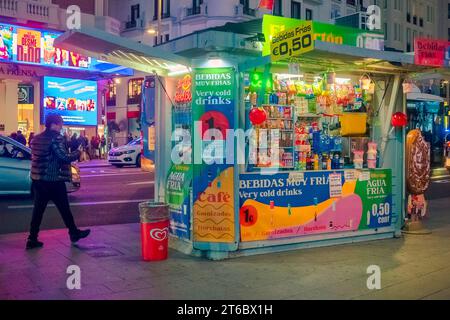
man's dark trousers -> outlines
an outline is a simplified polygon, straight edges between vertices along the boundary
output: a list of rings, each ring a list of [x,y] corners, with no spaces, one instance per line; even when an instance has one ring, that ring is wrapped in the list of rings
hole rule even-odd
[[[32,183],[32,187],[34,195],[34,206],[30,231],[30,239],[37,239],[44,212],[49,201],[52,200],[55,204],[70,234],[75,234],[77,230],[70,208],[67,193],[65,182],[60,181],[56,182],[43,181],[39,180],[34,180]]]

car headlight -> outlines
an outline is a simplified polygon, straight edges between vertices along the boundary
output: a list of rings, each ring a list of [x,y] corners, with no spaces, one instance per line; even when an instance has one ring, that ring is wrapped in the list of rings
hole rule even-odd
[[[135,152],[135,150],[127,150],[129,151],[125,151],[122,153],[127,154],[131,154]]]

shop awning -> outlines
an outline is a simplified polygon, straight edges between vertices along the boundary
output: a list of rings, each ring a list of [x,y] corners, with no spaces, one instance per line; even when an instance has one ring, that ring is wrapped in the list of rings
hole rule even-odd
[[[68,31],[55,40],[55,45],[63,49],[78,52],[81,54],[99,59],[99,60],[135,69],[143,72],[164,74],[184,70],[190,66],[190,60],[183,57],[166,51],[161,49],[143,44],[136,41],[108,33],[104,31],[94,28],[80,28],[82,29]]]

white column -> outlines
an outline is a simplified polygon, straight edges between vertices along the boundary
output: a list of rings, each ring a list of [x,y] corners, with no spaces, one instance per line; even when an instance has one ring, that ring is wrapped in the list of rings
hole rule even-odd
[[[1,134],[8,135],[17,131],[18,127],[18,86],[19,80],[11,80],[7,79],[0,82],[0,124],[4,125],[5,129]]]

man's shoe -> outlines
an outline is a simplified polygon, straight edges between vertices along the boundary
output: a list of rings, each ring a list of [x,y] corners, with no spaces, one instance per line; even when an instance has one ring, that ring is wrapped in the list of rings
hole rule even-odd
[[[36,248],[40,248],[43,247],[43,242],[37,241],[39,240],[31,240],[29,238],[26,244],[26,248],[27,250]]]
[[[90,233],[90,229],[85,229],[87,230],[77,230],[77,232],[73,234],[70,234],[70,239],[72,243],[76,243],[77,242],[81,239],[86,238]]]

